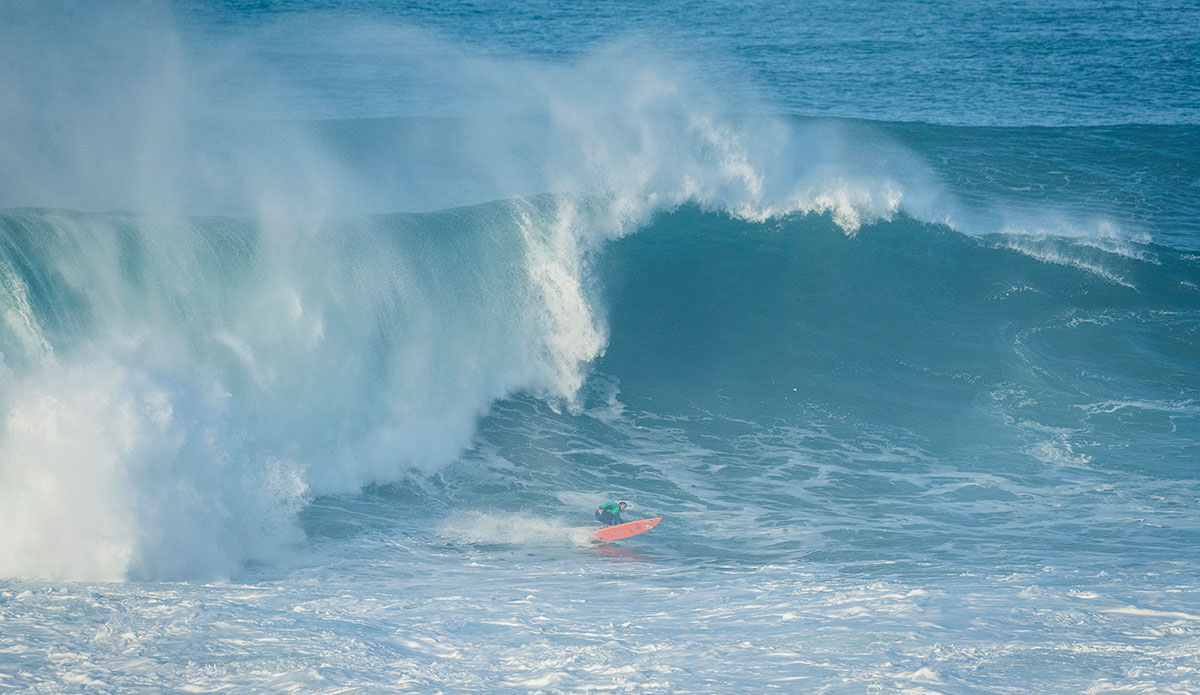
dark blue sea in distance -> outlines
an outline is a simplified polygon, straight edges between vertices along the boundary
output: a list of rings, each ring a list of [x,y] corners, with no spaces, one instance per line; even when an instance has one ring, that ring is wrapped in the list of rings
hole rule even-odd
[[[0,692],[23,693],[814,693],[1175,695],[1200,691],[1200,4],[1193,2],[527,2],[15,2],[0,4]],[[611,545],[591,542],[594,508],[617,498],[633,503],[624,518],[664,517],[652,532]]]

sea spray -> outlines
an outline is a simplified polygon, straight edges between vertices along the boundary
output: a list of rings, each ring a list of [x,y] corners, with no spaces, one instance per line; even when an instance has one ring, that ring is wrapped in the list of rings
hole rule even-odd
[[[393,479],[411,467],[439,468],[469,444],[475,421],[494,399],[523,388],[569,402],[600,345],[592,325],[575,323],[571,303],[583,303],[571,258],[556,258],[552,238],[531,227],[554,230],[556,212],[516,204],[426,216],[403,216],[333,223],[307,234],[304,245],[275,244],[270,234],[246,222],[228,236],[214,235],[202,220],[165,227],[126,216],[21,212],[2,219],[10,236],[22,236],[25,267],[37,267],[39,323],[10,336],[53,334],[60,344],[54,359],[25,356],[4,392],[3,465],[17,532],[5,535],[12,572],[39,575],[113,578],[121,576],[178,577],[229,574],[242,560],[268,551],[296,530],[288,520],[307,495],[352,491],[368,481]],[[45,533],[72,518],[70,566],[39,562],[22,548],[44,545]]]

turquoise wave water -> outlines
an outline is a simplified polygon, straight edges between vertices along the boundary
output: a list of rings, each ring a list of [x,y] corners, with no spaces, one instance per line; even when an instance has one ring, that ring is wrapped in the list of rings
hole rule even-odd
[[[909,464],[989,477],[973,494],[1015,501],[1008,483],[1058,469],[1189,492],[1200,380],[1193,357],[1200,297],[1195,254],[1167,246],[1106,236],[1070,238],[1018,233],[972,235],[902,214],[847,231],[829,214],[795,213],[758,222],[688,206],[660,212],[613,238],[599,234],[609,204],[546,197],[429,213],[350,219],[307,231],[303,245],[284,232],[234,218],[201,218],[158,224],[137,216],[28,209],[4,214],[5,368],[11,523],[39,515],[28,537],[9,535],[9,560],[19,572],[184,577],[223,573],[295,539],[294,515],[314,497],[398,480],[411,469],[441,470],[469,448],[495,444],[475,420],[523,393],[572,412],[621,403],[621,438],[646,417],[707,454],[682,469],[753,470],[742,504],[766,493],[780,446],[805,450],[807,436],[835,444],[840,464],[875,476],[872,466],[854,458],[864,435],[909,453]],[[1110,549],[1144,554],[1141,523],[1122,529],[1103,522],[1077,535],[1107,536]],[[33,553],[46,529],[70,519],[78,544],[69,555]],[[917,515],[937,519],[946,510],[925,481],[910,490]],[[549,506],[562,472],[541,471],[548,488],[520,491]],[[1193,540],[1189,523],[1163,537],[1171,554]],[[521,471],[541,449],[528,443],[506,455]],[[605,465],[653,455],[633,448],[585,465]],[[665,505],[699,501],[696,492],[658,490]],[[548,414],[535,407],[525,428],[537,429]],[[33,472],[55,484],[33,495]],[[86,475],[97,456],[107,463],[98,479]],[[567,414],[564,427],[597,436]],[[711,452],[703,446],[710,437],[728,442]],[[488,497],[453,502],[476,509]],[[110,489],[110,496],[91,496],[90,485]],[[1060,496],[1056,484],[1038,495]]]

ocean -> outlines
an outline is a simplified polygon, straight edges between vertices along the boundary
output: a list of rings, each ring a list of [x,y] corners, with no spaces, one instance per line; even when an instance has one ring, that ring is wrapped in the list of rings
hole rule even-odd
[[[861,2],[461,3],[307,0],[80,3],[0,3],[0,663],[0,693],[628,693],[1179,694],[1200,692],[1200,5],[1184,2]],[[663,516],[652,532],[613,544],[591,541],[596,506],[626,499],[625,520]]]

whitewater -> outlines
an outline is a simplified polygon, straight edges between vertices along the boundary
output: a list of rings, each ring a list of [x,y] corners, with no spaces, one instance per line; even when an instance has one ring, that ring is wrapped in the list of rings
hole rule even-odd
[[[1161,2],[1127,9],[1079,3],[950,2],[884,13],[868,3],[540,7],[308,2],[222,4],[191,1],[87,5],[21,2],[0,5],[0,590],[0,691],[50,693],[268,692],[735,693],[1196,693],[1200,683],[1200,130],[1198,9]],[[611,545],[590,542],[593,509],[616,498],[632,502],[626,518],[664,517],[651,533]]]

